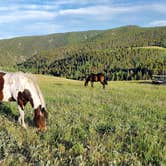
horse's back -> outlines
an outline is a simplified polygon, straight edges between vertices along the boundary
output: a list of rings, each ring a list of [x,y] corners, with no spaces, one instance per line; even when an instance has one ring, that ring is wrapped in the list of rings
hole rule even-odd
[[[33,82],[32,81],[32,80],[27,77],[25,73],[21,72],[18,72],[14,73],[7,73],[4,77],[6,81],[6,85],[7,84],[10,86],[12,86],[20,90],[21,90],[25,89],[28,84]]]
[[[18,92],[22,92],[26,89],[33,89],[34,91],[34,88],[32,80],[26,76],[26,74],[22,72],[17,72],[13,73],[5,73],[4,78],[3,76],[4,81],[4,85],[3,90],[4,97],[3,101],[8,101],[9,99],[9,98],[13,97],[15,99],[17,99],[18,93]]]

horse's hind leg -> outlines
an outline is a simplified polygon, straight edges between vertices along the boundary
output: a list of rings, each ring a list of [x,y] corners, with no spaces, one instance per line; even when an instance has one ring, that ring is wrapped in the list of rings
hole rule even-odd
[[[25,124],[24,117],[24,112],[20,106],[18,105],[19,112],[19,116],[18,121],[22,126],[23,127],[26,129],[27,128]]]

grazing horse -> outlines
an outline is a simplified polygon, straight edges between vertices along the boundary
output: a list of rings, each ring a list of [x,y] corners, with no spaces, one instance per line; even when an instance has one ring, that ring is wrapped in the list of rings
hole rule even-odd
[[[34,80],[30,74],[26,74],[21,72],[12,73],[0,72],[0,102],[3,101],[7,102],[8,101],[13,101],[17,102],[19,112],[19,116],[18,121],[25,129],[26,127],[24,120],[24,108],[29,101],[31,105],[34,110],[34,122],[36,127],[40,130],[46,130],[46,121],[47,115],[45,103],[44,99],[40,90],[37,84]]]
[[[89,80],[91,83],[91,87],[93,87],[93,83],[96,82],[100,81],[99,82],[103,85],[103,90],[105,87],[105,85],[109,85],[108,84],[105,77],[103,73],[99,73],[97,74],[91,73],[87,78],[85,82],[84,86],[88,86],[88,85]]]

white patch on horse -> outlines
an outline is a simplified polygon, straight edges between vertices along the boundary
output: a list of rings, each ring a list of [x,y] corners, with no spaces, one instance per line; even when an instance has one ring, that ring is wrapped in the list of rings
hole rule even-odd
[[[17,100],[18,94],[18,92],[22,92],[26,89],[28,89],[30,91],[34,104],[34,109],[35,109],[40,105],[45,108],[45,102],[41,92],[36,82],[32,76],[33,75],[27,74],[25,74],[21,72],[16,72],[18,73],[6,73],[6,75],[4,77],[4,82],[5,82],[3,90],[3,94],[4,96],[3,101],[8,101],[10,97],[12,97],[16,100]]]

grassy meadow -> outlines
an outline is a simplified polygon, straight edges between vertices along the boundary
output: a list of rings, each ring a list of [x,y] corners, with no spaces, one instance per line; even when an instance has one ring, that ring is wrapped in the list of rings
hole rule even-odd
[[[166,165],[166,86],[162,85],[153,85],[146,82],[123,81],[119,82],[109,82],[104,91],[99,83],[95,83],[92,89],[90,85],[86,88],[83,86],[84,82],[64,79],[55,77],[38,75],[37,78],[46,101],[49,115],[48,122],[48,129],[46,133],[37,132],[33,125],[33,111],[28,104],[25,110],[25,119],[28,129],[24,130],[17,122],[18,111],[15,103],[6,103],[0,106],[0,165],[4,166],[11,165],[11,166],[18,165],[67,165],[86,166],[97,165],[131,165],[135,166],[148,165]]]

